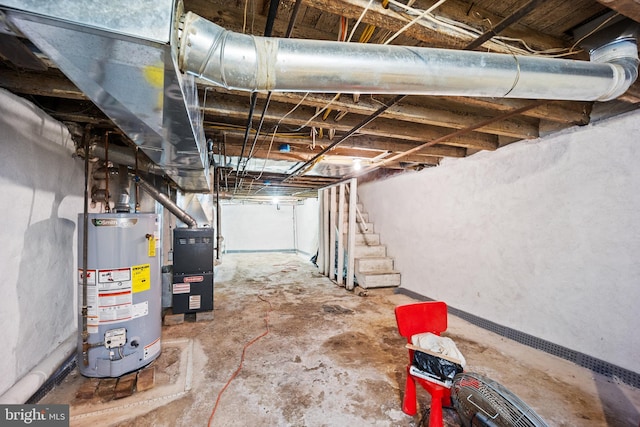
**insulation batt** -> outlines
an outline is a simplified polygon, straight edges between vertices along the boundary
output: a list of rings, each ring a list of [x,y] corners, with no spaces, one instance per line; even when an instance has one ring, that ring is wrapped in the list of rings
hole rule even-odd
[[[466,365],[466,361],[464,357],[450,338],[436,335],[432,333],[420,333],[412,336],[412,345],[425,349],[435,353],[441,354],[445,356],[457,359],[460,361],[460,365],[464,368]]]

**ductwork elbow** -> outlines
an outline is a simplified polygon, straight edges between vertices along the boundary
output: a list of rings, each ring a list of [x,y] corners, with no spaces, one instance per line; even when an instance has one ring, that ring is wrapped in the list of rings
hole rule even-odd
[[[590,58],[593,63],[605,63],[611,66],[613,74],[610,90],[597,99],[599,101],[606,101],[614,99],[625,93],[636,80],[638,76],[638,68],[640,61],[638,55],[637,39],[631,37],[625,37],[627,38],[617,39],[598,48],[590,51]]]

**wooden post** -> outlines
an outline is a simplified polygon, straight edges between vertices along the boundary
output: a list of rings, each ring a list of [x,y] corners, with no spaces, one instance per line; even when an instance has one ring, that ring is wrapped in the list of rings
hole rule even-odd
[[[347,290],[353,290],[354,286],[355,262],[355,244],[356,222],[357,196],[357,179],[353,177],[350,181],[349,196],[348,228],[348,261],[346,287]]]
[[[318,249],[316,263],[320,272],[324,274],[324,237],[323,209],[323,191],[321,188],[318,192],[318,200],[319,204],[318,219],[319,219],[318,226]]]
[[[330,263],[329,254],[329,232],[330,228],[329,219],[329,190],[325,189],[323,192],[323,245],[324,251],[323,258],[323,274],[329,277],[329,261]]]
[[[329,225],[330,228],[329,233],[329,278],[334,280],[336,276],[335,264],[336,258],[336,223],[336,187],[332,186],[330,189],[330,202]]]
[[[345,234],[344,225],[344,212],[346,192],[346,187],[345,183],[341,183],[340,186],[338,200],[338,231],[337,235],[338,243],[337,260],[338,258],[337,267],[337,284],[344,287],[344,232]]]

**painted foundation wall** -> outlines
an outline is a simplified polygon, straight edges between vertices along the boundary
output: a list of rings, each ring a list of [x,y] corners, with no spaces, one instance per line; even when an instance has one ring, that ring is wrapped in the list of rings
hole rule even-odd
[[[306,199],[303,205],[295,205],[295,215],[296,219],[295,226],[295,231],[296,247],[299,253],[306,256],[311,257],[317,253],[318,248],[319,226],[319,217],[318,213],[319,207],[318,199]]]
[[[247,204],[222,204],[222,234],[224,238],[224,248],[226,252],[243,251],[299,251],[306,254],[315,254],[317,246],[318,221],[317,202],[313,199],[303,205]]]
[[[636,112],[532,141],[515,143],[493,152],[479,153],[466,159],[446,159],[440,166],[360,186],[359,196],[402,276],[402,287],[427,297],[446,301],[449,305],[483,318],[586,354],[640,374],[640,214],[640,144],[640,113]]]
[[[83,208],[83,161],[72,158],[74,144],[65,126],[51,118],[32,104],[0,89],[0,184],[2,201],[0,205],[0,238],[1,244],[0,269],[3,278],[0,284],[0,324],[2,328],[3,344],[0,349],[0,396],[50,354],[65,340],[76,333],[77,215]]]

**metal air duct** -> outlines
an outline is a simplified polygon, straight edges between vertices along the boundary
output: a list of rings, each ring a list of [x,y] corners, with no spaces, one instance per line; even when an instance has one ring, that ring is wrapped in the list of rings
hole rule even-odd
[[[193,228],[197,227],[197,221],[190,215],[182,209],[165,194],[159,191],[153,186],[139,177],[136,177],[136,181],[149,195],[166,208],[181,221],[186,224],[189,228]]]
[[[253,91],[328,92],[390,94],[524,98],[585,101],[607,101],[623,94],[636,79],[638,72],[638,57],[635,33],[622,36],[591,52],[591,62],[583,61],[453,50],[385,45],[377,45],[294,39],[265,38],[231,32],[189,11],[184,18],[178,61],[180,68],[184,71],[230,89]]]
[[[5,12],[7,20],[19,35],[27,37],[58,66],[63,73],[89,98],[155,163],[184,191],[209,191],[209,163],[194,77],[181,74],[177,66],[177,17],[182,15],[181,3],[174,0],[111,0],[104,2],[92,0],[53,1],[47,0],[0,0],[0,13]]]

